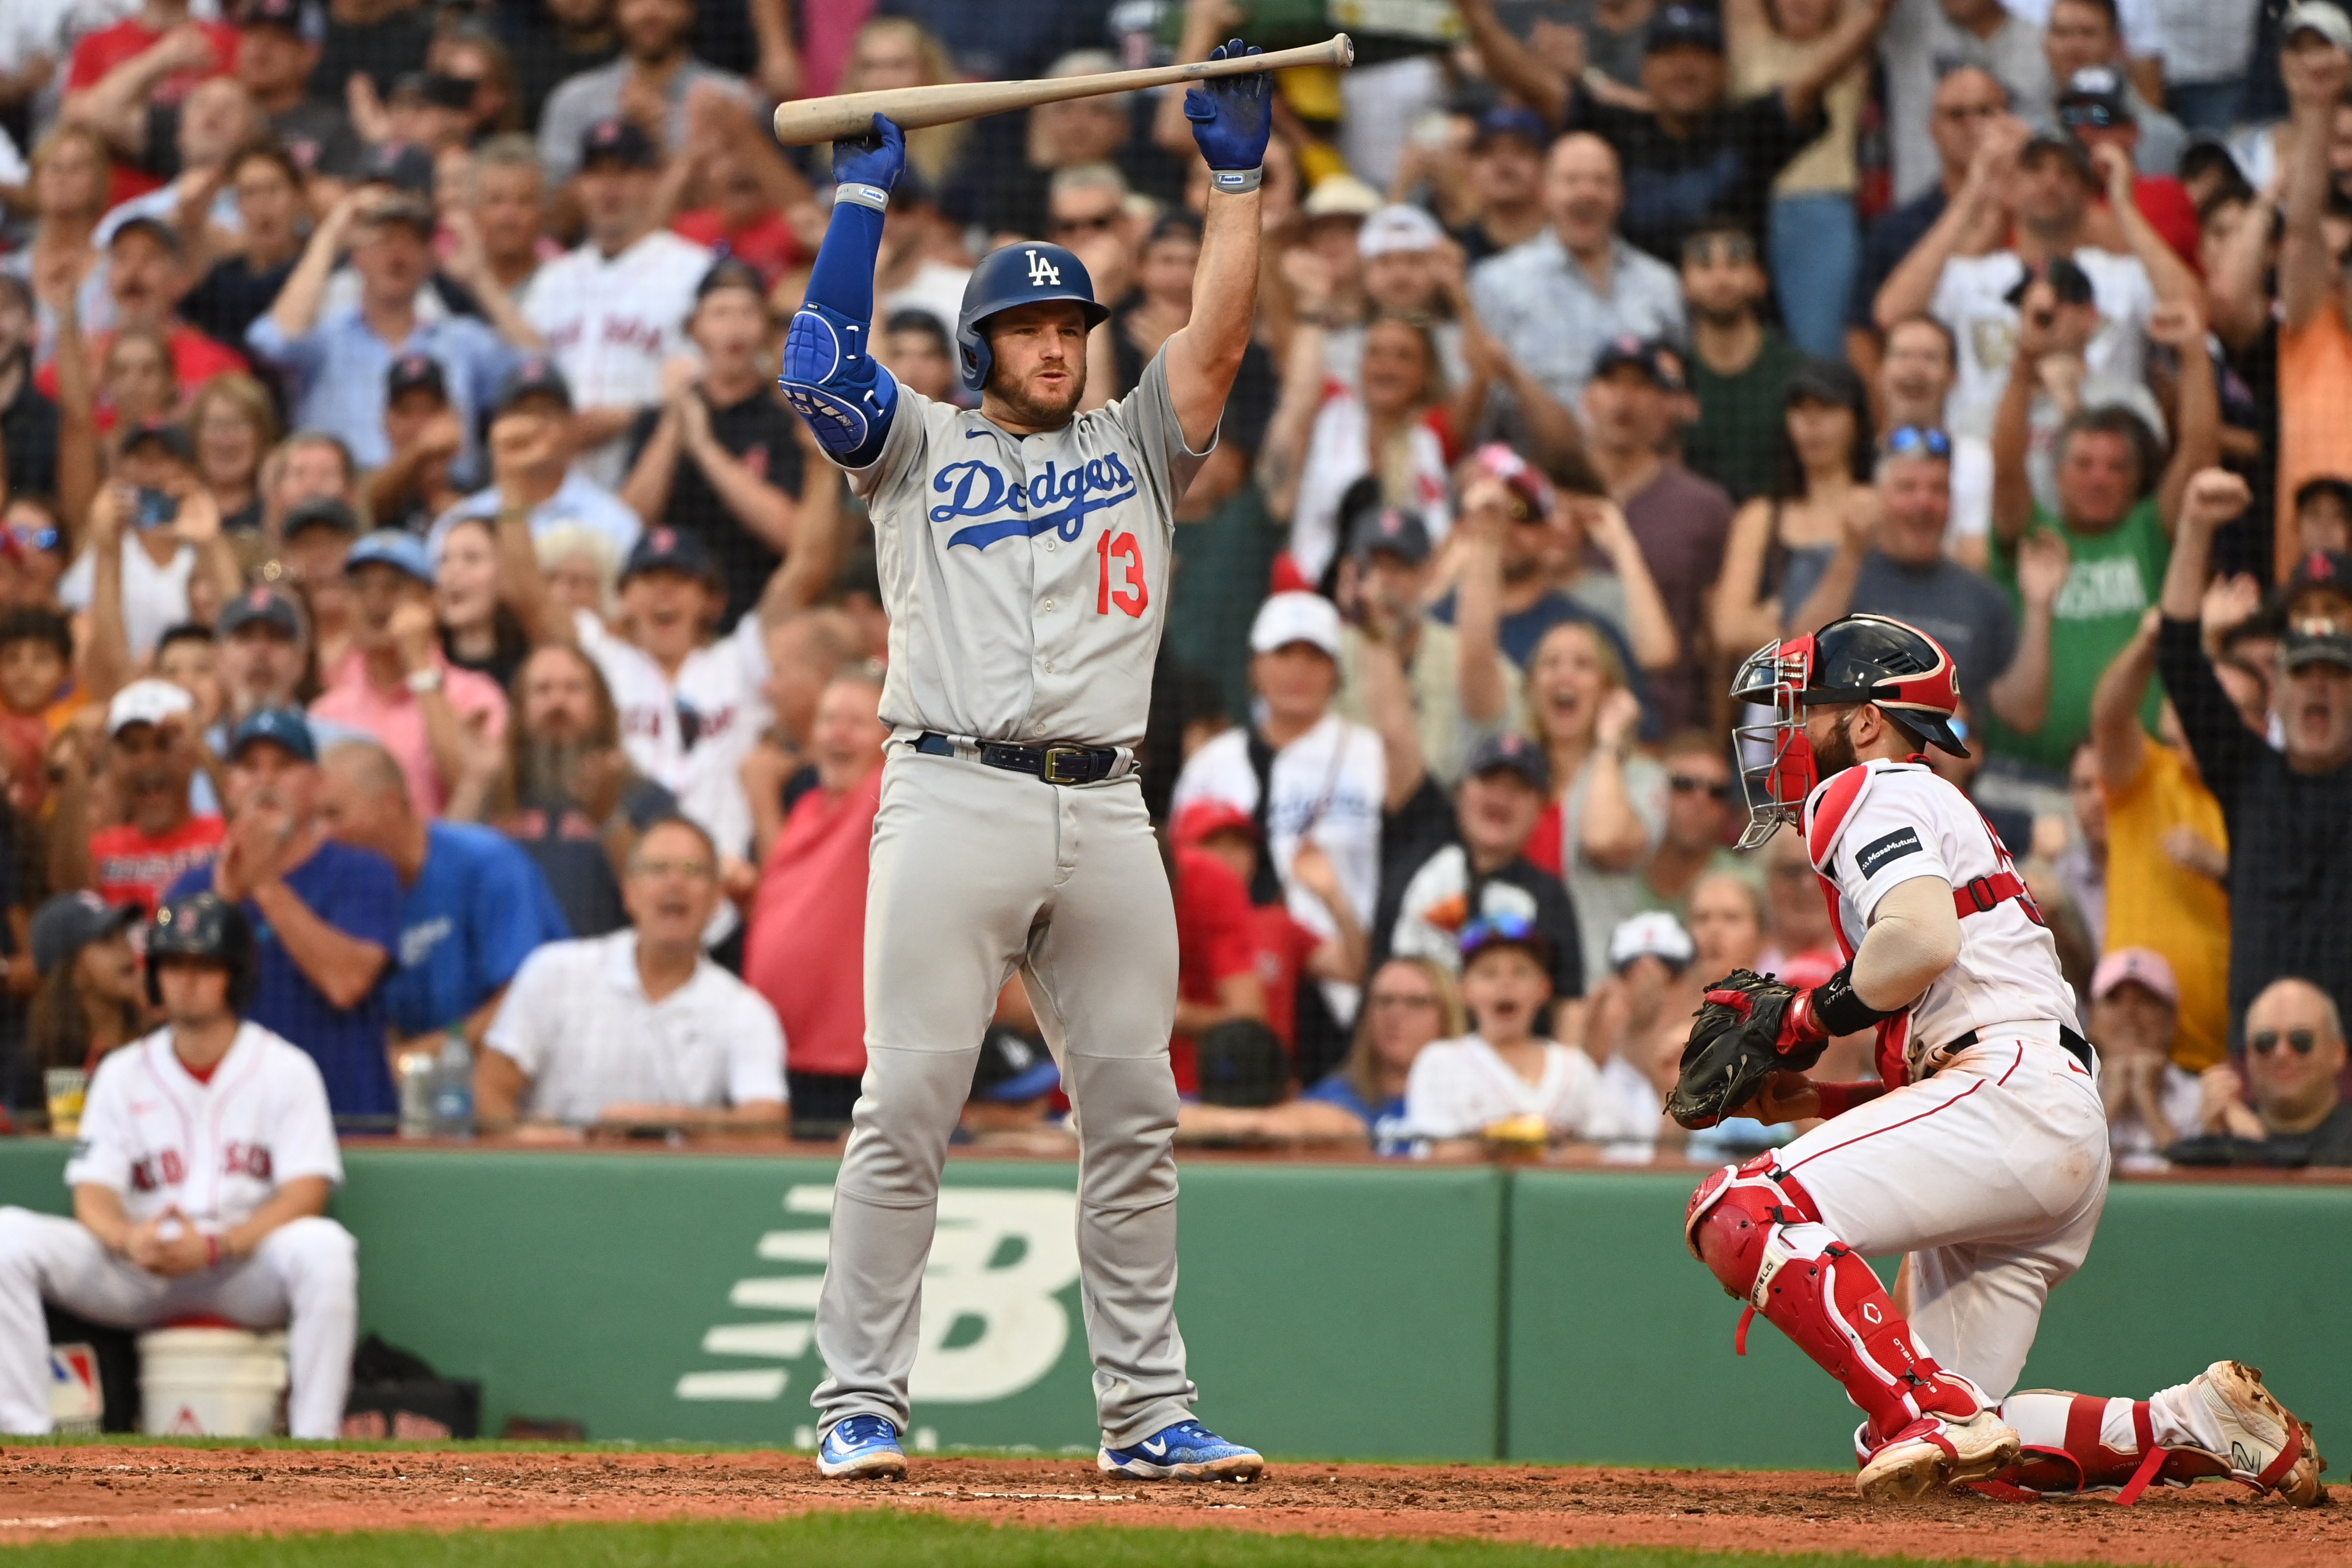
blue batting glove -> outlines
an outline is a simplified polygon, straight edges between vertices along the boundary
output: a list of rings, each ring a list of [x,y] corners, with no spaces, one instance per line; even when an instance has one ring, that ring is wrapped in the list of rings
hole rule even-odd
[[[1197,145],[1212,171],[1245,171],[1262,166],[1271,130],[1272,73],[1261,72],[1221,78],[1186,90],[1183,113],[1192,123]],[[1235,58],[1265,52],[1236,38],[1211,52],[1211,60]]]
[[[905,144],[903,131],[887,117],[876,114],[869,132],[856,139],[834,142],[833,169],[836,184],[855,184],[873,186],[887,194],[905,167]]]

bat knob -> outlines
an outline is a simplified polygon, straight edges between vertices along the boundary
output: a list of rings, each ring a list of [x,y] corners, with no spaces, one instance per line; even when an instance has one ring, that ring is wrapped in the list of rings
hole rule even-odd
[[[1336,35],[1331,41],[1331,49],[1334,65],[1340,68],[1351,68],[1355,58],[1355,47],[1350,37],[1344,32]]]

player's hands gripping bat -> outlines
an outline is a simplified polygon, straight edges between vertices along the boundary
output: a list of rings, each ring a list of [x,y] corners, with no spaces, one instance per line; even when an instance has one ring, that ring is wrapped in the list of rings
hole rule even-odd
[[[887,195],[905,165],[905,137],[899,126],[884,115],[876,113],[866,134],[833,143],[833,168],[836,184],[871,185]]]
[[[1244,172],[1261,168],[1270,136],[1273,78],[1269,71],[1217,78],[1186,90],[1183,108],[1200,150],[1211,171]],[[1237,38],[1212,51],[1210,59],[1220,60],[1262,55],[1264,51]]]
[[[1802,991],[1773,977],[1740,968],[1706,991],[1682,1057],[1678,1081],[1667,1103],[1667,1111],[1680,1126],[1695,1129],[1713,1126],[1748,1102],[1776,1073],[1801,1073],[1819,1061],[1829,1037],[1815,1014],[1817,990]]]

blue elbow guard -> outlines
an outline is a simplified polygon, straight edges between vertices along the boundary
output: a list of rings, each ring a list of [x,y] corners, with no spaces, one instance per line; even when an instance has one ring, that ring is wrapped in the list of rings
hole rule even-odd
[[[895,378],[866,352],[867,325],[823,304],[808,303],[794,315],[788,331],[779,380],[786,401],[803,417],[825,449],[845,468],[863,468],[878,457],[895,413],[898,393]]]

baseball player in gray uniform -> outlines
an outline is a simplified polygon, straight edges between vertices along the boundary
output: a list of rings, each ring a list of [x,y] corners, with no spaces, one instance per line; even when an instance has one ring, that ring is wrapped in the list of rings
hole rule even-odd
[[[1254,1479],[1264,1461],[1190,1418],[1195,1396],[1176,1321],[1175,1089],[1167,1055],[1178,982],[1172,900],[1134,771],[1170,580],[1174,509],[1207,454],[1253,325],[1270,79],[1253,73],[1188,91],[1184,108],[1213,174],[1191,323],[1170,338],[1127,398],[1081,415],[1088,331],[1108,317],[1078,258],[1053,244],[1016,242],[983,258],[968,285],[957,333],[963,382],[982,402],[971,412],[902,389],[871,357],[872,277],[889,188],[904,163],[900,129],[878,116],[867,139],[835,145],[835,208],[784,352],[783,390],[868,503],[892,630],[882,716],[892,731],[873,840],[864,965],[868,1065],[837,1184],[815,1336],[829,1373],[812,1398],[824,1421],[818,1465],[824,1476],[902,1477],[922,1277],[933,1238],[940,1173],[999,989],[1017,970],[1063,1074],[1081,1140],[1077,1247],[1105,1471],[1143,1479]]]

